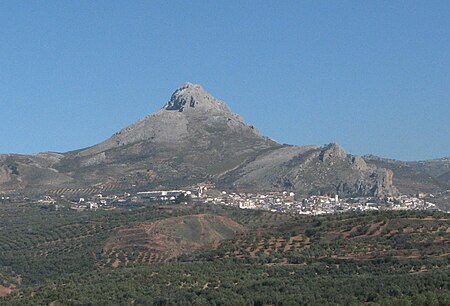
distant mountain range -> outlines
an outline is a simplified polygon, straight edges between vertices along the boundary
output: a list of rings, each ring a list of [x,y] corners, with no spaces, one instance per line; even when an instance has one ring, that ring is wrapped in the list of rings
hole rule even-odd
[[[261,135],[255,127],[245,123],[241,116],[232,113],[226,103],[215,98],[198,85],[187,83],[174,92],[162,109],[121,130],[100,144],[87,148],[65,153],[42,153],[35,155],[0,155],[0,193],[19,192],[64,194],[69,193],[86,193],[183,187],[206,183],[228,190],[256,191],[281,190],[293,191],[302,194],[336,193],[342,195],[360,195],[381,196],[401,193],[440,192],[450,188],[450,158],[418,162],[404,162],[384,159],[369,155],[364,157],[349,155],[337,144],[330,144],[323,147],[311,145],[305,146],[281,145],[269,138]]]

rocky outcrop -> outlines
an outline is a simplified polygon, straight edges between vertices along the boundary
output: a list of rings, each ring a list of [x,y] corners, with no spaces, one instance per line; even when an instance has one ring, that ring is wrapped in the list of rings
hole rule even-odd
[[[361,171],[367,171],[368,169],[368,167],[366,163],[362,157],[358,156],[353,156],[352,159],[352,163],[354,168]]]
[[[319,156],[319,160],[325,162],[335,159],[341,159],[346,157],[346,153],[345,152],[341,146],[335,143],[332,143],[328,145],[321,149]]]
[[[232,179],[228,178],[236,188],[246,190],[281,190],[294,191],[301,194],[326,194],[378,196],[392,195],[398,193],[392,182],[392,172],[386,170],[368,166],[361,157],[346,154],[342,147],[336,144],[330,144],[322,148],[314,146],[296,147],[285,147],[274,150],[269,153],[260,156],[255,160],[228,174]]]
[[[371,155],[367,155],[363,157],[365,161],[370,167],[389,169],[392,174],[387,178],[398,188],[400,193],[407,194],[416,194],[419,192],[434,194],[442,193],[449,189],[450,189],[450,181],[445,180],[445,173],[448,173],[448,177],[450,177],[450,158],[444,158],[427,161],[413,162],[407,162],[390,159],[386,159]]]
[[[86,159],[81,161],[81,166],[83,167],[87,167],[92,166],[99,165],[105,162],[106,160],[106,154],[105,152],[101,152],[101,153],[92,156]]]
[[[231,114],[231,111],[226,103],[215,98],[204,90],[201,85],[193,84],[188,82],[178,89],[172,94],[171,98],[162,109],[169,111],[176,111],[188,113],[206,113]]]
[[[3,184],[10,181],[11,180],[11,176],[10,169],[5,165],[4,165],[0,167],[0,184]]]
[[[393,173],[391,170],[385,169],[375,169],[371,175],[372,180],[373,178],[373,183],[372,192],[374,196],[376,196],[380,197],[385,195],[389,195],[394,193],[393,186]],[[397,191],[396,188],[395,191]]]

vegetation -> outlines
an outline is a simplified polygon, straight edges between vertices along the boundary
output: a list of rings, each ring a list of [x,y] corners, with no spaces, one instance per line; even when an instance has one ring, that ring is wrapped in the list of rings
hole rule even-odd
[[[305,305],[332,304],[353,305],[363,304],[378,305],[450,305],[450,271],[449,264],[450,218],[444,213],[418,211],[331,215],[311,217],[203,205],[139,206],[110,210],[76,212],[64,207],[41,206],[37,204],[1,204],[0,209],[0,286],[13,289],[10,294],[0,299],[0,305],[146,305],[151,304],[168,305]]]
[[[347,304],[372,303],[382,305],[390,304],[416,305],[447,305],[450,301],[448,274],[436,267],[427,272],[414,274],[409,271],[419,263],[412,263],[387,262],[367,265],[363,264],[349,263],[343,266],[320,263],[304,266],[271,266],[244,264],[231,261],[223,261],[204,264],[194,263],[157,264],[112,270],[95,271],[86,275],[63,279],[55,285],[51,284],[26,290],[20,294],[10,295],[6,301],[18,305],[32,305],[53,303],[53,305],[146,305],[150,304],[205,305],[292,305]]]

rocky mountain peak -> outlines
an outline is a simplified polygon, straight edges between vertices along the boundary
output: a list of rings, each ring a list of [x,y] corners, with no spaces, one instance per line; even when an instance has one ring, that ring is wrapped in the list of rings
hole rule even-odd
[[[334,143],[330,143],[321,149],[320,155],[319,157],[321,161],[325,161],[331,159],[338,158],[342,159],[347,157],[347,155],[342,147],[338,144]]]
[[[228,141],[230,137],[234,139],[244,139],[250,143],[260,142],[266,145],[267,139],[261,136],[255,127],[247,125],[239,115],[232,113],[226,103],[217,99],[203,89],[201,85],[189,83],[184,84],[173,93],[169,101],[157,112],[152,114],[121,130],[108,139],[99,144],[76,153],[80,156],[86,156],[95,155],[111,149],[142,142],[158,144],[162,147],[171,144],[191,143],[193,141],[201,140],[205,142],[216,141],[225,135],[222,141]],[[105,160],[105,156],[101,156],[93,161]]]
[[[170,99],[165,105],[163,109],[170,111],[176,111],[189,114],[192,113],[229,113],[231,112],[226,103],[217,99],[203,89],[204,88],[200,85],[188,82],[184,84],[173,93]]]

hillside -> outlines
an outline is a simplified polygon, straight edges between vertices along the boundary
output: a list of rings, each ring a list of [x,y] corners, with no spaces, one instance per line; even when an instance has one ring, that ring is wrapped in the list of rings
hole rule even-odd
[[[293,146],[287,146],[261,155],[256,159],[228,173],[223,180],[227,181],[240,190],[291,190],[305,194],[367,195],[380,196],[392,194],[396,194],[396,189],[392,182],[392,171],[367,165],[361,157],[346,154],[342,147],[337,144],[330,144],[324,147],[310,146],[297,147]]]
[[[423,211],[345,214],[312,217],[202,205],[143,206],[119,208],[110,211],[78,212],[62,207],[57,211],[36,204],[0,205],[0,224],[13,224],[1,228],[4,233],[0,238],[0,287],[9,294],[0,299],[0,304],[14,305],[121,304],[147,305],[152,303],[169,304],[277,304],[282,303],[301,305],[336,304],[365,304],[382,305],[414,302],[415,305],[427,305],[431,298],[439,305],[447,305],[450,293],[449,269],[450,221],[447,214]]]
[[[433,177],[439,177],[444,175],[448,175],[450,172],[450,157],[446,157],[442,158],[422,161],[412,162],[406,162],[409,164],[418,168],[422,171],[426,173],[427,173]]]
[[[208,214],[200,214],[162,219],[152,223],[141,224],[137,226],[120,230],[117,234],[106,242],[102,252],[105,261],[105,265],[110,265],[114,267],[121,265],[126,265],[131,262],[136,263],[166,262],[175,259],[183,254],[187,254],[197,250],[208,249],[214,244],[219,243],[221,240],[234,238],[235,234],[244,230],[244,226],[226,217]]]
[[[449,171],[450,164],[448,158],[444,158],[435,160],[416,162],[406,162],[395,160],[385,159],[370,155],[363,157],[368,164],[389,169],[393,172],[393,183],[403,194],[415,194],[419,192],[432,193],[441,193],[450,188],[449,182],[447,178],[450,176]]]

